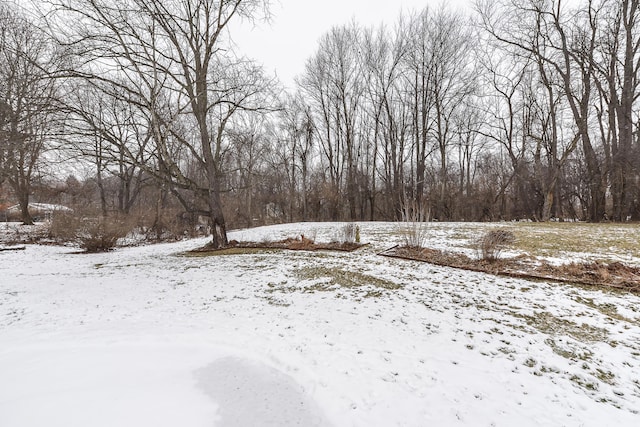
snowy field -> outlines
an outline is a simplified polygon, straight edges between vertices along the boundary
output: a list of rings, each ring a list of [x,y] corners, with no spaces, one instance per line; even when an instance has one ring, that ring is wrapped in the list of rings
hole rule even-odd
[[[207,239],[123,249],[104,254],[77,254],[74,248],[27,245],[26,250],[0,252],[0,427],[185,426],[640,426],[640,296],[565,285],[502,278],[378,256],[379,252],[401,241],[396,224],[362,223],[362,241],[372,243],[353,253],[279,251],[222,256],[186,257],[181,252],[203,245]],[[340,224],[292,224],[230,233],[232,239],[261,241],[301,234],[325,242],[337,236]],[[461,227],[482,230],[485,225],[434,224],[429,247],[464,246],[464,238],[457,237]]]

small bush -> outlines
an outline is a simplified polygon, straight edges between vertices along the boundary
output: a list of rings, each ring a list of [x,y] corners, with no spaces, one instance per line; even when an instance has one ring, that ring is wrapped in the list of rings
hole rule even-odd
[[[400,232],[403,237],[404,245],[408,247],[419,248],[423,248],[427,238],[428,230],[427,222],[430,218],[430,210],[423,205],[418,203],[415,201],[405,201],[401,210],[403,224],[400,229]]]
[[[132,230],[132,225],[120,218],[104,218],[100,217],[96,218],[82,218],[69,213],[55,215],[52,221],[49,233],[52,238],[60,242],[71,242],[76,243],[84,250],[91,253],[108,251],[112,249],[116,246],[118,239],[125,237]]]
[[[78,240],[81,248],[91,253],[104,252],[111,250],[117,245],[117,240],[126,236],[130,230],[129,226],[125,221],[114,218],[102,218],[97,220],[89,220],[83,221],[81,228],[78,233]]]
[[[497,260],[504,249],[515,242],[515,235],[510,230],[491,230],[482,236],[477,243],[477,250],[481,259],[487,261],[493,261]]]
[[[354,223],[348,223],[342,227],[341,232],[342,235],[340,241],[344,243],[360,243],[360,231],[359,226]]]
[[[186,236],[192,236],[208,234],[207,227],[203,226],[198,227],[195,218],[191,217],[183,212],[173,209],[165,209],[158,213],[139,212],[132,215],[136,222],[137,232],[143,236],[143,240],[150,241],[173,241],[182,239]]]
[[[61,243],[70,242],[75,242],[80,224],[80,219],[73,214],[65,212],[56,212],[52,218],[49,229],[49,237]]]

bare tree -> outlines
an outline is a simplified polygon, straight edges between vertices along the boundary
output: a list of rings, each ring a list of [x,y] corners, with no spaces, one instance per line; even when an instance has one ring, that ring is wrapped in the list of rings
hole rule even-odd
[[[33,220],[28,209],[33,182],[37,177],[44,153],[47,149],[50,135],[57,122],[56,116],[59,112],[57,98],[59,94],[59,83],[54,76],[60,65],[61,58],[54,43],[41,31],[19,10],[8,5],[0,5],[0,183],[6,180],[13,190],[18,200],[24,224],[32,224]]]
[[[254,113],[244,113],[237,116],[230,130],[230,142],[224,156],[227,160],[225,164],[229,170],[225,173],[230,190],[238,196],[240,200],[235,215],[237,220],[244,219],[246,226],[252,227],[254,216],[259,213],[254,199],[259,196],[256,192],[261,177],[265,159],[270,148],[268,142],[273,132],[269,130],[271,123],[265,115]]]
[[[482,207],[474,202],[474,185],[476,178],[478,159],[479,155],[488,149],[489,145],[488,140],[482,136],[481,129],[488,116],[481,105],[481,98],[470,98],[465,101],[463,106],[455,117],[456,122],[455,126],[458,139],[457,144],[458,176],[458,189],[456,195],[457,200],[460,205],[457,219],[467,220],[472,219],[482,219]]]
[[[222,153],[227,125],[238,111],[266,108],[261,97],[269,83],[260,70],[246,61],[236,58],[224,49],[226,32],[230,22],[244,18],[250,19],[266,10],[269,0],[240,0],[226,1],[204,0],[51,0],[57,12],[58,31],[65,30],[67,44],[76,48],[84,64],[77,75],[92,80],[100,80],[122,90],[124,98],[146,112],[153,143],[149,155],[153,162],[146,161],[140,165],[167,184],[189,211],[208,215],[211,221],[214,248],[227,245],[226,225],[221,198],[222,186]],[[184,168],[187,163],[173,155],[177,152],[188,154],[203,171],[195,179]],[[179,189],[191,191],[200,204],[180,196]]]
[[[112,177],[117,180],[117,193],[115,207],[122,214],[129,214],[139,195],[146,180],[143,168],[139,166],[150,142],[151,134],[148,130],[147,122],[137,107],[127,102],[120,96],[110,94],[106,88],[98,88],[93,84],[77,84],[75,90],[65,97],[65,111],[68,113],[65,122],[64,140],[68,156],[79,161],[86,159],[92,164],[95,180],[99,190],[102,216],[106,217],[109,209],[106,191],[105,180]]]
[[[361,142],[358,128],[363,106],[363,87],[362,70],[358,48],[360,41],[360,28],[355,24],[342,27],[335,27],[321,39],[317,53],[307,63],[306,70],[299,83],[305,93],[309,96],[318,117],[317,124],[319,138],[327,165],[330,183],[336,193],[340,193],[344,184],[344,194],[348,203],[350,219],[355,220],[357,216],[358,206],[357,166]],[[333,201],[332,211],[336,220],[339,213],[339,196]]]
[[[401,18],[391,35],[384,26],[376,30],[370,29],[364,32],[363,48],[364,52],[363,59],[368,107],[368,119],[374,123],[370,127],[372,134],[368,139],[372,142],[368,148],[370,172],[370,219],[373,220],[376,206],[377,181],[380,176],[386,194],[382,202],[389,202],[391,206],[391,215],[387,214],[390,218],[399,219],[403,202],[399,195],[403,194],[405,144],[408,140],[409,122],[409,108],[402,99],[403,86],[402,73],[402,63],[408,47],[405,35],[405,21]],[[382,171],[378,170],[378,158],[382,161]]]
[[[600,132],[604,150],[612,200],[612,219],[621,221],[633,214],[634,180],[637,170],[634,164],[633,139],[638,118],[634,111],[638,97],[640,62],[640,2],[632,0],[604,1],[602,7],[599,11],[600,17],[597,30],[600,41],[598,45],[595,59],[596,77],[594,81],[598,90],[600,105],[596,107],[600,124]]]
[[[601,163],[594,145],[589,123],[592,116],[592,89],[595,62],[593,55],[597,40],[597,20],[598,12],[593,2],[589,2],[585,9],[569,12],[561,0],[538,1],[534,0],[502,1],[498,2],[478,1],[477,5],[485,29],[507,49],[521,57],[533,57],[538,67],[549,97],[549,102],[553,103],[554,93],[548,91],[558,84],[549,80],[552,74],[557,76],[563,94],[572,116],[577,133],[576,143],[580,141],[588,172],[590,194],[588,218],[592,221],[601,221],[605,216],[605,193],[606,182]],[[558,161],[557,149],[551,148],[553,174],[557,174],[558,169],[567,159],[562,155]],[[566,148],[567,155],[573,151],[573,138]],[[557,146],[557,138],[552,135],[548,141]],[[549,190],[545,196],[548,205],[553,190]],[[555,186],[553,175],[549,188]],[[553,107],[550,112],[555,115]],[[551,121],[556,119],[550,115]]]
[[[309,208],[308,204],[310,171],[312,165],[315,133],[316,131],[310,107],[306,103],[298,92],[296,96],[291,96],[286,99],[285,107],[280,116],[280,130],[282,137],[278,144],[280,149],[287,150],[283,152],[277,148],[273,151],[281,152],[281,161],[286,170],[289,183],[289,211],[292,216],[296,210],[300,213],[299,218],[306,222],[309,216]]]
[[[443,6],[435,10],[425,9],[420,13],[410,18],[409,28],[408,52],[405,58],[405,78],[411,94],[411,100],[407,99],[413,107],[413,142],[415,162],[415,197],[419,205],[425,193],[426,171],[429,157],[435,152],[439,155],[438,166],[435,216],[441,219],[450,219],[451,211],[448,201],[449,150],[455,140],[454,117],[463,108],[465,100],[475,89],[475,73],[473,68],[472,53],[470,49],[474,35],[466,24],[464,16],[453,12]]]

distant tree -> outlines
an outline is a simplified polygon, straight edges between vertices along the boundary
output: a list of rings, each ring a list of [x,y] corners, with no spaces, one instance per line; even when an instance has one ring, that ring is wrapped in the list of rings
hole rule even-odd
[[[419,99],[426,96],[427,112],[423,111],[423,105],[418,106],[420,130],[418,139],[422,154],[417,169],[419,173],[423,167],[424,155],[428,150],[428,140],[434,141],[439,158],[438,179],[436,197],[436,217],[442,220],[450,220],[452,216],[452,207],[450,201],[449,175],[451,171],[450,150],[457,138],[456,117],[465,113],[465,106],[470,96],[476,91],[477,71],[474,66],[472,50],[475,35],[465,21],[465,16],[442,7],[418,19],[415,43],[418,47],[420,62],[424,61],[430,66],[421,70]],[[424,181],[424,176],[417,176],[420,180]]]
[[[373,29],[366,29],[363,34],[363,63],[366,85],[367,115],[372,125],[368,126],[369,130],[368,145],[366,149],[368,163],[370,220],[374,220],[376,209],[386,218],[401,219],[404,174],[404,154],[408,139],[410,116],[409,103],[403,100],[403,94],[406,90],[401,72],[403,59],[407,53],[408,39],[404,20],[401,20],[391,33],[384,27]],[[382,197],[377,197],[378,190],[377,181],[381,181]]]
[[[593,115],[594,80],[596,61],[594,55],[598,41],[599,10],[603,3],[590,1],[575,9],[571,9],[560,0],[539,1],[529,0],[514,2],[505,0],[495,1],[478,0],[477,5],[484,28],[510,52],[518,57],[532,57],[539,70],[548,101],[553,103],[557,92],[555,87],[559,86],[572,117],[577,137],[566,145],[565,153],[570,154],[575,143],[580,142],[588,174],[589,197],[588,220],[596,222],[605,219],[606,193],[606,177],[590,125]],[[548,210],[555,185],[553,176],[568,158],[560,154],[557,147],[551,149],[552,173],[545,196]],[[556,113],[552,104],[549,118],[553,121]],[[552,136],[547,142],[557,145],[557,138]]]
[[[354,23],[346,26],[335,27],[322,37],[318,51],[306,64],[305,71],[299,80],[299,84],[316,113],[316,126],[330,185],[336,196],[331,202],[332,219],[338,219],[340,213],[342,196],[346,201],[350,219],[356,220],[359,209],[359,194],[357,181],[358,171],[358,156],[361,149],[361,136],[358,131],[364,102],[364,88],[359,45],[361,38],[361,28]]]
[[[639,191],[637,179],[640,174],[638,163],[637,134],[638,121],[637,100],[640,87],[640,2],[636,0],[604,1],[603,7],[597,10],[599,20],[597,29],[599,42],[594,53],[596,76],[594,83],[597,88],[600,103],[596,106],[605,158],[606,170],[609,176],[612,210],[611,218],[617,221],[623,221],[629,216],[639,217],[640,213],[637,196]]]
[[[139,165],[149,145],[152,134],[148,130],[147,119],[141,115],[138,107],[93,84],[76,84],[74,92],[65,97],[65,108],[68,113],[65,123],[65,147],[70,156],[88,161],[92,166],[94,179],[99,190],[102,216],[107,216],[108,210],[115,208],[108,205],[105,182],[111,178],[117,180],[117,190],[116,201],[111,203],[122,214],[129,214],[136,202],[146,180],[143,167]]]
[[[309,208],[308,204],[310,172],[314,147],[315,127],[310,109],[305,103],[301,96],[298,92],[297,96],[290,96],[286,98],[285,107],[280,115],[280,129],[281,139],[278,143],[278,147],[274,150],[278,153],[279,163],[286,168],[289,192],[289,211],[291,216],[299,212],[298,217],[305,222],[309,216]]]
[[[267,156],[271,148],[268,144],[269,138],[273,134],[269,129],[271,123],[264,114],[248,112],[237,116],[229,131],[229,144],[224,154],[226,169],[225,173],[227,185],[231,194],[236,196],[238,200],[234,214],[237,222],[243,221],[243,226],[252,227],[254,216],[259,215],[259,209],[256,209],[256,190],[258,189]]]
[[[0,4],[0,183],[5,181],[9,184],[18,200],[24,225],[34,223],[28,208],[33,181],[37,178],[44,152],[47,151],[50,134],[57,122],[56,115],[60,112],[58,100],[60,84],[55,77],[56,70],[60,69],[61,56],[57,46],[18,9],[7,4]]]

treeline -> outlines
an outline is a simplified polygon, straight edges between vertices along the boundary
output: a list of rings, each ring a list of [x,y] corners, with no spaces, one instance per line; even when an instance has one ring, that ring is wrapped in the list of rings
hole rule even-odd
[[[640,26],[639,1],[607,0],[566,3],[558,0],[477,0],[474,10],[464,14],[442,7],[402,14],[392,26],[364,27],[354,23],[336,27],[323,36],[291,93],[286,91],[257,64],[232,50],[228,24],[239,19],[256,19],[269,12],[267,0],[116,0],[49,0],[24,9],[2,1],[0,45],[0,183],[10,187],[22,206],[44,182],[50,198],[71,197],[72,189],[85,188],[84,206],[93,206],[104,218],[115,211],[125,214],[144,212],[209,218],[216,246],[226,244],[226,227],[299,220],[462,220],[563,219],[595,221],[640,219],[640,127],[638,117]]]
[[[442,7],[402,16],[393,28],[363,28],[355,24],[337,28],[325,35],[298,82],[301,102],[305,104],[314,130],[323,186],[338,197],[326,200],[324,215],[330,218],[369,219],[398,219],[408,199],[425,208],[432,219],[445,220],[549,219],[614,220],[639,219],[638,73],[640,40],[638,1],[589,1],[574,9],[560,1],[478,1],[473,16],[462,15]]]

